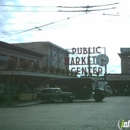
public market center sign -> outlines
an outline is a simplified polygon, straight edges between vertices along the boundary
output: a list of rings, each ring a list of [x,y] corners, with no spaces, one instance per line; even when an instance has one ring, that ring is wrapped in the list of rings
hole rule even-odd
[[[83,48],[81,47],[79,48],[72,48],[72,53],[71,51],[72,56],[70,57],[65,59],[65,64],[71,65],[75,66],[71,68],[71,71],[76,71],[79,75],[80,73],[83,74],[87,74],[85,73],[91,74],[89,73],[93,74],[102,73],[103,69],[101,66],[105,66],[107,65],[109,61],[108,57],[104,54],[101,54],[101,47],[94,47],[90,48],[92,47],[87,48],[83,47]],[[85,66],[89,66],[87,67],[78,67],[80,65]],[[75,56],[72,55],[76,55],[75,54],[79,55],[75,57]],[[94,67],[97,65],[99,65],[98,67]]]

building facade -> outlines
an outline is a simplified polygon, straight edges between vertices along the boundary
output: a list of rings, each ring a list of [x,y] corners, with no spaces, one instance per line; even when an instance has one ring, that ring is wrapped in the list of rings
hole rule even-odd
[[[118,54],[121,59],[121,73],[124,74],[130,74],[130,48],[120,48],[121,53],[118,53]]]
[[[45,65],[49,66],[54,65],[55,67],[59,66],[59,67],[64,69],[68,69],[68,66],[64,65],[64,58],[68,55],[65,55],[69,53],[64,50],[64,49],[57,46],[51,43],[38,43],[36,42],[32,44],[31,43],[25,44],[24,43],[24,47],[20,47],[15,44],[10,44],[0,41],[0,100],[1,102],[1,97],[6,97],[10,101],[12,97],[21,100],[29,100],[36,99],[37,97],[37,92],[41,89],[45,87],[49,87],[49,79],[54,78],[59,78],[73,77],[72,75],[64,73],[53,73],[45,72],[41,70],[26,69],[20,69],[19,67],[22,62],[25,63],[24,61],[30,61],[28,62],[34,65],[34,63],[38,63],[39,67],[41,68]],[[14,60],[12,61],[16,63],[16,65],[14,69],[9,69],[7,68],[9,59],[13,59]]]
[[[64,63],[65,62],[65,58],[69,57],[69,52],[66,50],[52,43],[47,41],[48,42],[38,42],[22,43],[18,43],[12,44],[19,47],[26,48],[26,49],[34,51],[45,55],[43,65],[59,67],[63,69],[67,69],[68,71],[69,67],[69,66]]]
[[[15,46],[11,44],[10,44],[0,41],[0,69],[4,69],[6,66],[7,62],[9,59],[13,59],[16,63],[17,66],[19,66],[21,62],[22,63],[24,61],[28,61],[32,64],[36,62],[37,63],[38,63],[40,67],[42,67],[44,55],[33,51],[29,50],[19,47]]]

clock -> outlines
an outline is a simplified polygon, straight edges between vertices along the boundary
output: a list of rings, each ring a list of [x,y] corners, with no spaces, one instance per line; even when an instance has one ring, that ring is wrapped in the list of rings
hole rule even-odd
[[[101,66],[106,66],[108,64],[109,60],[108,56],[104,54],[100,54],[102,55],[98,55],[96,58],[96,63]]]

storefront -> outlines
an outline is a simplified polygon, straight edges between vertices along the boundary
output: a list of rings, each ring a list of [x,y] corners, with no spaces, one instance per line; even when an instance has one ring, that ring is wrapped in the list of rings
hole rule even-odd
[[[70,77],[72,76],[60,75],[51,74],[43,73],[32,72],[20,71],[0,71],[0,95],[3,95],[6,99],[10,101],[13,100],[32,100],[37,99],[37,92],[43,88],[48,87],[48,80],[51,78],[56,78],[58,77],[63,78]]]
[[[118,74],[107,74],[106,77],[106,79],[111,87],[112,87],[113,91],[115,94],[116,95],[122,95],[120,96],[130,95],[130,75]]]

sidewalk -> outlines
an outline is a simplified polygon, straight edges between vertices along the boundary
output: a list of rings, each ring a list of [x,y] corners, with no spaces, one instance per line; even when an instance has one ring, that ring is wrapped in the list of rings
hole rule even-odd
[[[0,103],[0,108],[3,107],[23,107],[35,105],[42,103],[44,101],[38,100],[34,100],[36,101],[21,101],[13,102],[15,101],[11,102],[10,103],[10,104],[6,102],[1,104]]]

